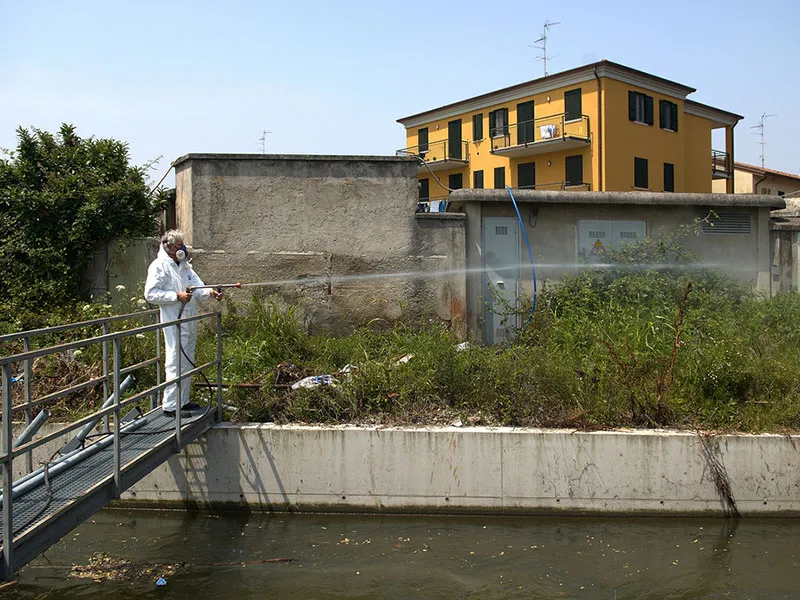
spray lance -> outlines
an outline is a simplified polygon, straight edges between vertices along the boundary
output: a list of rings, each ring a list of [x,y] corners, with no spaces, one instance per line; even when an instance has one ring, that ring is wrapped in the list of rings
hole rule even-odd
[[[239,283],[235,283],[231,284],[215,284],[211,285],[191,286],[186,287],[186,293],[192,294],[195,290],[204,289],[213,289],[221,293],[224,288],[241,288],[243,284]],[[184,310],[185,304],[182,304],[180,308],[178,318],[181,318],[183,310]]]

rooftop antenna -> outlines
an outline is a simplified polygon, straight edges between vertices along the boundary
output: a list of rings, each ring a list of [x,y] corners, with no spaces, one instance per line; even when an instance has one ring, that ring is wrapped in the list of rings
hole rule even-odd
[[[561,22],[554,22],[546,21],[544,24],[542,36],[534,42],[534,45],[529,45],[529,47],[538,48],[536,49],[542,50],[543,55],[536,58],[543,60],[544,66],[544,77],[548,76],[547,65],[548,58],[547,51],[547,40],[549,28],[556,25],[561,24]]]
[[[273,134],[271,133],[273,132],[264,130],[263,132],[262,130],[262,137],[258,138],[261,143],[262,147],[262,154],[266,154],[266,139],[268,134]]]
[[[750,127],[750,129],[754,129],[759,130],[753,133],[756,135],[760,135],[761,141],[760,140],[761,148],[761,154],[760,158],[761,162],[761,167],[764,168],[765,166],[765,150],[766,146],[765,135],[765,119],[770,117],[777,116],[776,114],[772,114],[762,113],[758,124]]]

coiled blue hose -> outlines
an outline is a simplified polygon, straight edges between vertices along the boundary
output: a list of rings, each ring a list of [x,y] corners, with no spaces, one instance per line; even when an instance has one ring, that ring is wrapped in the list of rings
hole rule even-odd
[[[528,319],[523,329],[523,331],[527,329],[532,320],[535,308],[537,296],[537,282],[532,251],[526,229],[517,204],[510,187],[506,185],[506,188],[510,196],[518,218],[526,244],[529,256],[532,272],[533,290],[532,305]]]

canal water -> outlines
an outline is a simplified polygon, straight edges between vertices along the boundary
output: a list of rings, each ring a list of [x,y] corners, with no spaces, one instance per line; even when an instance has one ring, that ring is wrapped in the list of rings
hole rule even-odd
[[[744,519],[738,522],[715,519],[645,518],[444,517],[233,513],[208,514],[176,511],[104,510],[66,537],[21,572],[16,584],[0,589],[0,598],[39,599],[209,598],[242,600],[251,598],[345,599],[416,598],[493,599],[518,598],[560,599],[729,598],[773,599],[800,598],[800,519]],[[106,580],[103,571],[91,572],[101,581],[75,577],[72,565],[85,565],[100,553],[112,560],[133,561],[145,573],[120,581]],[[186,563],[173,574],[163,565]],[[166,575],[166,585],[155,586],[160,575]]]

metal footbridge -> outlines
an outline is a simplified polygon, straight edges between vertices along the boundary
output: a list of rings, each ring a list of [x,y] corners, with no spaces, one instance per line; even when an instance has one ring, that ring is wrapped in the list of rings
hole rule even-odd
[[[12,347],[15,352],[0,358],[2,374],[2,530],[0,540],[0,578],[6,579],[73,529],[171,457],[221,419],[222,403],[222,322],[220,313],[213,312],[168,322],[129,327],[131,320],[157,320],[159,311],[153,310],[1,336],[0,348]],[[216,328],[217,346],[214,360],[195,366],[179,351],[178,378],[162,381],[163,360],[161,330],[167,327],[181,329],[194,321],[208,321]],[[103,374],[37,398],[33,386],[37,359],[49,356],[74,356],[76,349],[86,353],[88,348],[102,349]],[[190,385],[191,376],[212,368],[216,369],[216,401],[192,413],[177,411],[174,417],[164,416],[158,400],[166,386],[177,385],[179,398],[181,385]],[[99,410],[43,435],[38,435],[49,414],[46,406],[91,386],[103,388],[103,405]],[[124,367],[125,348],[129,344],[142,345],[141,338],[155,335],[155,356]],[[34,338],[51,339],[53,333],[75,337],[82,330],[97,331],[99,335],[56,345],[32,348]],[[125,396],[134,381],[135,373],[155,368],[155,385]],[[21,426],[24,414],[24,429],[15,437],[13,420],[18,417]],[[40,459],[34,466],[34,454]]]

